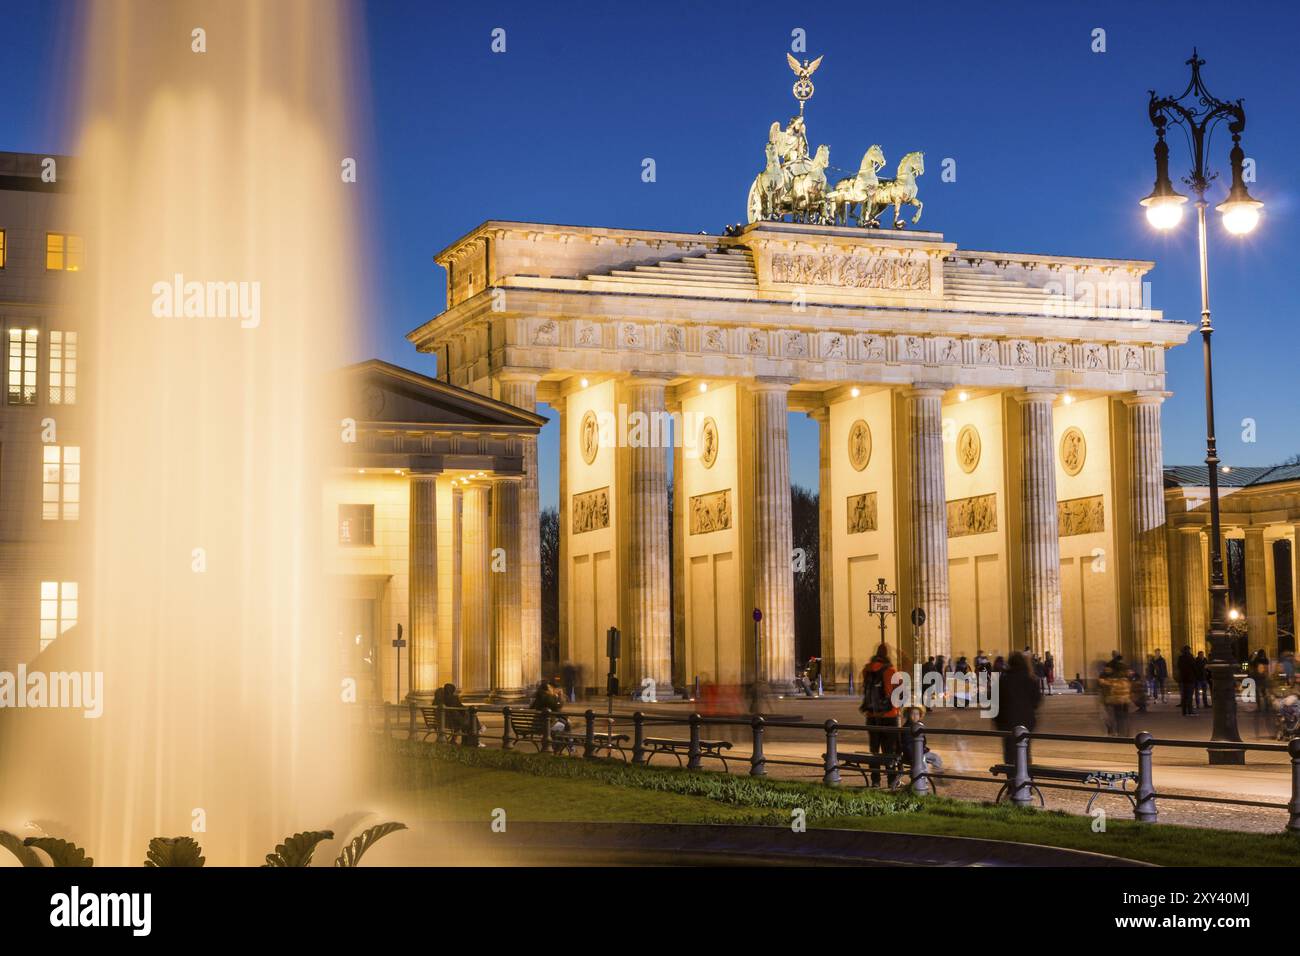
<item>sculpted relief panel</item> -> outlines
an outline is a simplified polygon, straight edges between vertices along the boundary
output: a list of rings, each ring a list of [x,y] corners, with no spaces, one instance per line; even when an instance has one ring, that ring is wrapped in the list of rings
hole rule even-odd
[[[689,519],[689,531],[690,535],[703,534],[729,529],[732,524],[732,516],[729,498],[730,489],[693,496],[690,500]]]
[[[609,487],[576,494],[572,498],[572,533],[576,535],[609,527]]]
[[[848,288],[900,291],[929,291],[931,287],[931,264],[928,257],[908,254],[893,256],[873,255],[869,256],[774,253],[771,258],[771,276],[773,282],[808,286],[812,285]]]
[[[1094,496],[1058,501],[1058,531],[1060,537],[1064,537],[1105,531],[1103,495]]]
[[[875,491],[847,497],[848,519],[847,534],[854,534],[877,530],[877,495]]]
[[[947,502],[947,515],[948,537],[952,538],[997,531],[996,504],[996,494],[986,494]]]

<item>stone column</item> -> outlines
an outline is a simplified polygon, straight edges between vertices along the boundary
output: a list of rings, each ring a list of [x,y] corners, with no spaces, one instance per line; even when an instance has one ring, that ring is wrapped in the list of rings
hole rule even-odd
[[[626,565],[628,630],[626,651],[627,675],[636,689],[646,677],[653,678],[658,698],[672,695],[672,615],[670,583],[670,546],[667,474],[667,447],[670,436],[666,427],[665,378],[635,374],[624,385],[628,409]]]
[[[819,611],[823,681],[829,688],[836,680],[838,662],[834,637],[834,602],[833,593],[834,573],[832,547],[833,543],[832,506],[832,458],[830,432],[830,408],[823,407],[808,414],[819,425],[819,514],[818,581],[820,601]]]
[[[672,574],[674,665],[675,688],[681,696],[688,697],[694,692],[693,675],[687,671],[686,629],[686,568],[685,547],[688,524],[685,501],[684,460],[684,446],[687,436],[675,430],[673,451],[673,487],[670,524],[673,563]],[[671,410],[675,417],[674,429],[684,429],[681,403],[677,402]]]
[[[925,611],[927,621],[921,631],[921,660],[931,655],[951,656],[950,601],[948,568],[947,523],[941,402],[945,389],[940,386],[918,385],[906,393],[906,408],[909,430],[909,451],[911,547],[911,579],[913,603]],[[899,631],[906,631],[909,608],[899,607]]]
[[[491,531],[489,507],[489,485],[481,482],[471,482],[463,491],[462,516],[462,612],[462,691],[473,694],[487,694],[492,688],[492,614]]]
[[[450,606],[451,614],[450,628],[451,642],[450,672],[445,679],[452,682],[459,690],[464,687],[463,592],[463,483],[453,482],[451,487],[452,521]]]
[[[794,594],[791,558],[793,546],[788,440],[788,380],[759,378],[750,387],[753,399],[751,456],[754,464],[754,514],[755,606],[762,611],[763,619],[759,627],[758,679],[781,690],[793,684],[794,672]]]
[[[568,481],[568,428],[567,397],[556,397],[549,404],[556,413],[559,438],[558,445],[559,468],[557,521],[558,529],[558,590],[557,639],[560,662],[573,661],[572,636],[570,632],[570,543],[571,523]]]
[[[1206,577],[1200,528],[1184,528],[1180,530],[1183,550],[1184,584],[1184,601],[1186,625],[1185,643],[1191,647],[1193,654],[1207,648],[1208,614],[1208,581]]]
[[[436,475],[412,472],[409,479],[408,546],[408,655],[410,695],[431,696],[438,685],[437,662],[437,560]]]
[[[493,604],[492,651],[492,688],[494,697],[508,699],[522,696],[536,682],[527,680],[523,671],[522,620],[522,595],[523,563],[521,559],[521,480],[517,478],[497,478],[492,481],[492,554],[490,564]]]
[[[1171,644],[1163,467],[1161,440],[1161,408],[1163,393],[1137,393],[1124,401],[1128,411],[1129,449],[1129,480],[1130,554],[1132,573],[1132,620],[1133,642],[1129,657],[1135,667],[1144,666],[1146,660],[1158,647],[1167,659],[1173,659]]]
[[[541,646],[541,600],[538,467],[536,438],[529,436],[523,438],[524,473],[519,496],[521,593],[521,673],[525,686],[533,686],[542,676]],[[499,378],[501,401],[532,413],[536,413],[536,393],[539,377],[536,373],[520,372],[505,372]]]
[[[1030,388],[1015,397],[1020,406],[1022,475],[1021,480],[1021,547],[1026,639],[1032,649],[1041,656],[1050,650],[1059,674],[1064,673],[1059,534],[1057,506],[1055,446],[1053,426],[1053,406],[1057,392]]]
[[[1248,527],[1244,528],[1245,538],[1246,616],[1248,632],[1248,646],[1251,653],[1262,646],[1270,652],[1270,659],[1276,655],[1272,651],[1269,635],[1266,546],[1263,527]]]

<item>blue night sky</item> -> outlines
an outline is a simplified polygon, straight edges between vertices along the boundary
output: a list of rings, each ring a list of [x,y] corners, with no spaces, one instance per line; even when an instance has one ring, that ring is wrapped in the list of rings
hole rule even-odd
[[[1198,45],[1209,90],[1223,98],[1244,97],[1249,123],[1242,145],[1258,167],[1252,192],[1267,203],[1260,229],[1245,239],[1227,236],[1214,216],[1210,235],[1211,301],[1215,322],[1217,408],[1222,458],[1231,465],[1270,465],[1300,451],[1294,252],[1300,245],[1296,216],[1300,15],[1294,3],[958,3],[827,5],[792,15],[791,4],[451,4],[389,0],[359,9],[357,92],[364,126],[340,154],[356,156],[366,194],[363,263],[372,303],[365,317],[367,353],[433,374],[433,358],[416,354],[402,336],[444,307],[443,275],[430,256],[487,218],[715,233],[741,219],[747,186],[762,164],[767,127],[793,111],[786,53],[794,27],[805,29],[809,56],[825,55],[808,113],[811,144],[830,144],[832,165],[855,168],[866,146],[879,141],[891,160],[914,148],[926,153],[924,225],[966,248],[1153,259],[1152,301],[1169,316],[1195,322],[1199,311],[1194,225],[1189,216],[1173,235],[1153,233],[1135,201],[1151,189],[1153,136],[1146,114],[1147,89],[1179,94],[1187,82],[1189,51]],[[6,101],[0,149],[64,152],[72,147],[57,95],[70,70],[67,33],[79,4],[0,1],[0,82]],[[1205,453],[1199,336],[1170,354],[1164,437],[1166,463],[1197,463]],[[792,477],[816,488],[816,426],[797,415],[792,422]],[[543,502],[554,502],[555,427],[543,438]],[[1225,169],[1230,141],[1222,131],[1210,146],[1216,168]],[[1185,141],[1171,137],[1175,175],[1188,165]],[[507,52],[490,52],[491,30],[506,29]],[[956,159],[956,183],[938,178],[943,158]],[[657,183],[640,181],[645,156],[656,160]],[[1242,419],[1257,421],[1257,442],[1242,442]],[[1091,52],[1093,29],[1106,30],[1106,53]]]

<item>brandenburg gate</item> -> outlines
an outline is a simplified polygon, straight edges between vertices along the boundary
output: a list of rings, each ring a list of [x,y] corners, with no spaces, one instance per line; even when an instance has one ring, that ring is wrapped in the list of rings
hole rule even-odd
[[[435,256],[447,274],[447,310],[408,335],[450,383],[528,410],[545,403],[559,416],[560,654],[596,679],[605,670],[605,631],[615,624],[624,632],[623,685],[654,681],[660,698],[695,681],[789,683],[795,671],[793,595],[798,563],[792,543],[788,414],[801,411],[819,423],[821,652],[828,679],[842,683],[869,659],[879,639],[878,621],[867,613],[868,593],[882,577],[898,588],[901,611],[887,638],[910,660],[913,636],[905,611],[923,607],[922,656],[1025,648],[1055,655],[1058,676],[1071,677],[1118,650],[1142,660],[1157,648],[1172,657],[1160,430],[1167,348],[1184,342],[1192,328],[1146,306],[1141,283],[1153,262],[972,250],[899,219],[899,206],[915,206],[921,154],[906,154],[894,180],[876,179],[884,151],[871,146],[856,176],[828,185],[826,150],[808,150],[801,114],[771,131],[765,168],[749,191],[750,224],[714,235],[487,221]],[[499,542],[522,571],[504,580],[520,593],[499,598],[493,640],[521,642],[498,655],[523,669],[499,678],[506,687],[528,686],[542,675],[537,453],[529,438],[518,504],[517,541]],[[877,220],[892,205],[896,229]]]

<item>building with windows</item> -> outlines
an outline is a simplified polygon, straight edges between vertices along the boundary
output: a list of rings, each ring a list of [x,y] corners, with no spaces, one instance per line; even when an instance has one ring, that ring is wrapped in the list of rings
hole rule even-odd
[[[0,670],[30,661],[79,622],[81,599],[78,541],[83,533],[81,471],[83,449],[82,344],[77,321],[58,308],[64,283],[80,281],[87,251],[74,223],[68,222],[70,199],[66,187],[73,163],[65,156],[0,152],[0,334],[5,352],[3,402],[0,406]]]

